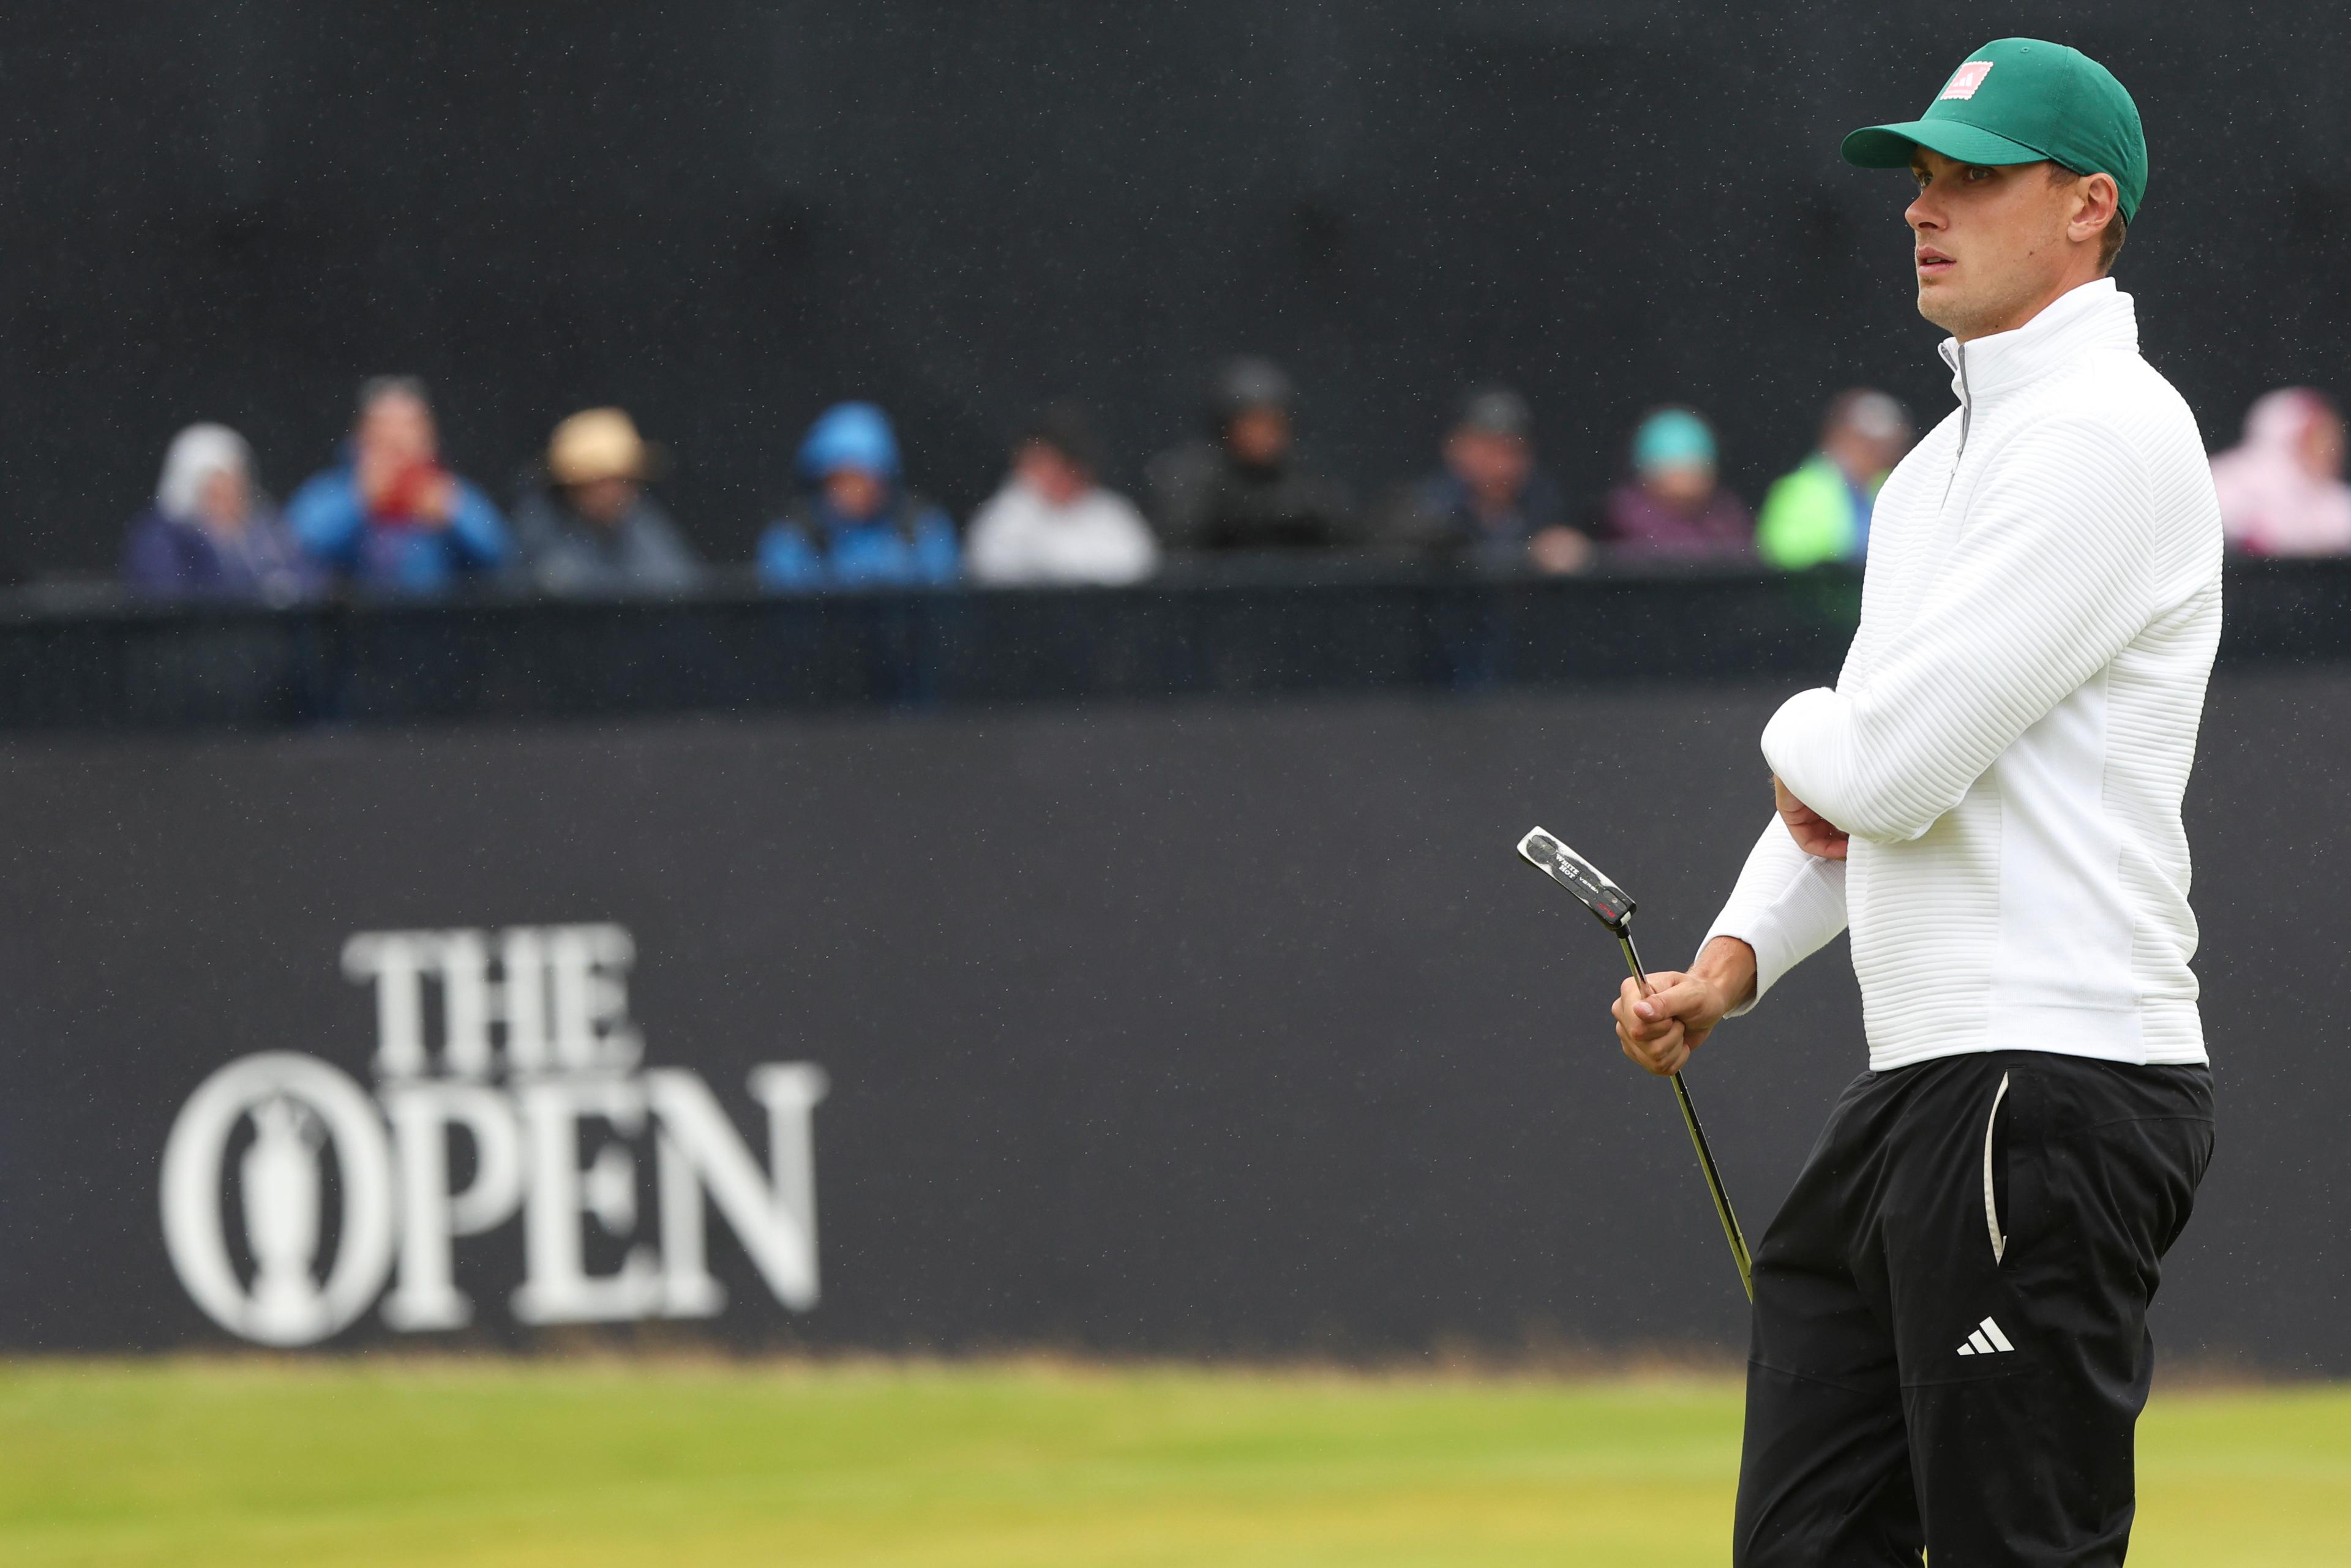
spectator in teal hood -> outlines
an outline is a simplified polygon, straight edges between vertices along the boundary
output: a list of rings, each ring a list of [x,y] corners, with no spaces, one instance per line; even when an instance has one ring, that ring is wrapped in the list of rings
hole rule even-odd
[[[758,549],[758,574],[766,586],[787,590],[930,585],[952,582],[959,574],[959,548],[952,523],[939,508],[905,489],[898,446],[886,415],[871,402],[846,402],[831,409],[813,424],[798,455],[795,471],[800,493],[786,514],[764,532]]]
[[[1741,501],[1719,481],[1714,433],[1698,413],[1670,406],[1649,413],[1635,431],[1631,450],[1633,476],[1608,495],[1604,510],[1604,537],[1620,558],[1751,559],[1753,522]]]

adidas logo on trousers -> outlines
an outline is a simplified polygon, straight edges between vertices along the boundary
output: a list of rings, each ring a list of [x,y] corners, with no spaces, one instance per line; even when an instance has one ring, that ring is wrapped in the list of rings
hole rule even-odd
[[[1958,1354],[1962,1356],[2011,1352],[2015,1348],[1991,1317],[1987,1316],[1958,1349]]]

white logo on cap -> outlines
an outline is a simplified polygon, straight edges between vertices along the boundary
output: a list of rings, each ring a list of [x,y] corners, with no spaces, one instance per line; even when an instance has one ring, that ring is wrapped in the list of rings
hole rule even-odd
[[[1938,96],[1940,99],[1968,99],[1973,97],[1996,62],[1970,61],[1959,67],[1946,88]]]

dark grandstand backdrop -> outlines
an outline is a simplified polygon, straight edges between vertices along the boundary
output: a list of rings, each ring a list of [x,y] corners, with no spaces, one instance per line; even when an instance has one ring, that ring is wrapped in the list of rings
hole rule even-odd
[[[775,1306],[718,1226],[712,1253],[736,1304],[703,1332],[748,1345],[1408,1355],[1450,1345],[1741,1348],[1746,1307],[1667,1090],[1620,1059],[1604,1011],[1623,971],[1607,936],[1510,852],[1540,821],[1625,879],[1661,968],[1691,951],[1769,810],[1754,736],[1790,683],[1776,677],[1736,685],[1531,693],[1467,702],[1395,695],[1060,707],[988,714],[417,729],[265,738],[14,739],[0,748],[0,1350],[224,1344],[172,1274],[158,1219],[158,1157],[181,1104],[214,1069],[255,1051],[297,1051],[366,1078],[376,1013],[336,960],[351,932],[613,920],[636,939],[629,999],[652,1065],[696,1070],[739,1117],[751,1063],[811,1060],[833,1085],[813,1119],[823,1301],[803,1317]],[[2339,1376],[2351,1371],[2351,1176],[2339,1155],[2351,1066],[2344,1048],[2340,721],[2351,682],[2327,668],[2221,676],[2190,796],[2204,1007],[2220,1084],[2220,1150],[2155,1314],[2167,1355]],[[1707,1046],[1690,1076],[1751,1237],[1770,1220],[1840,1086],[1865,1064],[1855,983],[1839,942]],[[498,1333],[524,1248],[516,1220],[460,1247],[459,1277]],[[371,1312],[338,1344],[384,1343]]]
[[[991,486],[1008,428],[1039,398],[1069,392],[1097,405],[1131,484],[1142,455],[1189,431],[1199,377],[1223,354],[1258,349],[1290,365],[1306,392],[1311,446],[1365,490],[1417,465],[1462,385],[1499,376],[1531,394],[1548,457],[1579,492],[1608,480],[1628,421],[1646,403],[1687,398],[1720,421],[1729,476],[1749,495],[1802,450],[1823,399],[1856,380],[1884,383],[1936,414],[1949,394],[1905,288],[1901,176],[1845,169],[1834,145],[1851,124],[1917,112],[1968,47],[2011,31],[2071,40],[2112,64],[2140,100],[2153,149],[2153,184],[2120,274],[2142,302],[2147,347],[2220,441],[2259,390],[2292,380],[2339,386],[2351,305],[2335,277],[2351,225],[2351,38],[2326,5],[1988,5],[1929,16],[1846,0],[1802,7],[1516,0],[1223,0],[1183,5],[862,4],[195,5],[7,7],[0,47],[0,551],[32,571],[101,571],[176,426],[208,417],[246,429],[281,494],[328,456],[359,375],[413,369],[439,388],[454,462],[499,491],[558,416],[591,402],[622,402],[676,455],[674,509],[710,553],[742,559],[806,422],[832,398],[873,395],[901,417],[917,481],[962,512]]]

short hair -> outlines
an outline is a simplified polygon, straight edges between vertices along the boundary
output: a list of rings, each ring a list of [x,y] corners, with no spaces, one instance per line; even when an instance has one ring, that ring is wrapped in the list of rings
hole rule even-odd
[[[1254,356],[1242,356],[1228,361],[1220,370],[1209,391],[1208,408],[1211,426],[1219,435],[1249,412],[1267,409],[1295,415],[1297,404],[1296,388],[1285,372],[1270,360]]]
[[[1062,458],[1092,477],[1100,477],[1107,465],[1107,454],[1099,434],[1082,407],[1071,401],[1057,400],[1041,407],[1024,427],[1020,444],[1042,445],[1060,455]]]
[[[371,376],[360,383],[355,402],[355,423],[363,420],[377,403],[394,395],[411,397],[430,413],[432,403],[425,382],[419,377],[409,373]]]
[[[2126,237],[2126,222],[2118,205],[2101,233],[2098,257],[2101,274],[2110,273]],[[2055,184],[2087,176],[2051,159],[2046,165],[2051,182]]]
[[[1531,437],[1533,420],[1531,407],[1515,391],[1501,385],[1489,385],[1476,389],[1465,396],[1458,411],[1453,431],[1527,439]]]
[[[1823,421],[1823,438],[1838,430],[1850,427],[1869,439],[1882,441],[1908,440],[1912,430],[1907,410],[1891,395],[1873,388],[1856,387],[1839,392],[1829,404]]]

